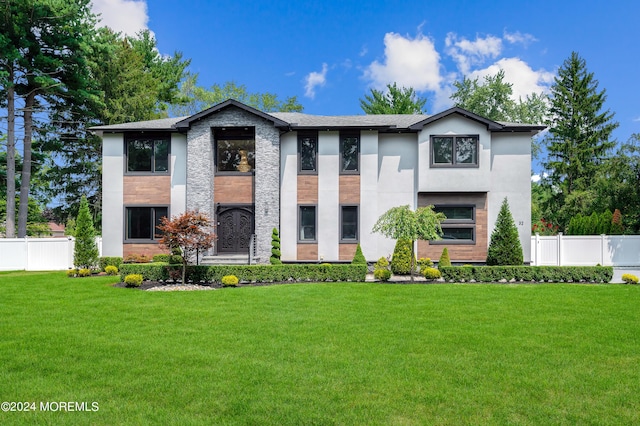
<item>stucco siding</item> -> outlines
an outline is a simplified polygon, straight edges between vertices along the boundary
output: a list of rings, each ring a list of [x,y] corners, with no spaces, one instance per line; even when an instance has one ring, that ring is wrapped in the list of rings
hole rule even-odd
[[[102,169],[103,191],[103,207],[102,218],[103,240],[102,244],[103,256],[123,256],[124,219],[123,204],[124,153],[124,143],[122,134],[104,134],[102,138],[103,142],[103,160]]]
[[[284,261],[292,261],[297,259],[297,209],[298,187],[297,183],[298,179],[297,150],[297,132],[290,132],[281,136],[280,149],[280,161],[281,165],[280,170],[280,200],[281,224],[280,228],[281,250],[281,259]]]
[[[319,260],[333,261],[339,259],[339,224],[340,220],[339,203],[339,137],[338,132],[319,132],[318,141],[318,226],[317,231]]]
[[[378,133],[374,131],[362,131],[360,144],[361,148],[360,157],[360,187],[359,232],[361,248],[365,257],[369,261],[373,261],[377,260],[378,253],[378,244],[379,236],[370,232],[379,215],[378,200]]]
[[[187,153],[186,136],[182,134],[173,133],[171,137],[171,159],[170,163],[171,177],[170,202],[170,215],[178,215],[186,212],[186,186],[187,182],[186,177]]]

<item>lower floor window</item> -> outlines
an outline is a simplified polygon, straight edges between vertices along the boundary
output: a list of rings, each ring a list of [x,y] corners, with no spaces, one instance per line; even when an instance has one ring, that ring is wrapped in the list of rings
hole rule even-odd
[[[312,242],[316,241],[316,206],[299,206],[299,241]]]
[[[126,207],[126,232],[125,239],[130,240],[157,240],[161,238],[161,234],[157,227],[161,224],[162,218],[168,216],[168,207]]]
[[[445,214],[446,218],[441,224],[443,233],[441,243],[452,243],[471,244],[475,243],[475,230],[476,226],[475,215],[475,205],[435,205],[434,211]]]
[[[341,206],[341,233],[340,237],[341,241],[354,242],[358,240],[358,206]]]

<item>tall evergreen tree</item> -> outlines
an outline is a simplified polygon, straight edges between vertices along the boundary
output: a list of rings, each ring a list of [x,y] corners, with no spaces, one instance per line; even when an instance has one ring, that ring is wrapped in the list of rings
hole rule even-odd
[[[486,261],[487,265],[514,265],[518,266],[523,264],[523,252],[518,231],[510,211],[507,198],[505,198],[501,206],[491,238]]]
[[[561,213],[558,222],[565,227],[570,218],[578,212],[577,207],[561,209],[573,192],[588,190],[594,177],[615,144],[610,138],[612,132],[619,124],[613,120],[614,114],[603,108],[606,99],[605,90],[598,91],[598,82],[587,69],[586,61],[573,51],[560,68],[551,89],[551,99],[549,127],[549,136],[546,141],[548,159],[544,165],[548,172],[548,183],[558,191],[557,196],[551,198],[549,209]],[[580,202],[573,205],[579,206]]]
[[[424,110],[427,99],[418,96],[413,88],[398,87],[396,83],[387,85],[387,91],[385,92],[372,89],[370,94],[364,96],[364,99],[360,99],[360,104],[363,111],[367,114],[425,114]]]

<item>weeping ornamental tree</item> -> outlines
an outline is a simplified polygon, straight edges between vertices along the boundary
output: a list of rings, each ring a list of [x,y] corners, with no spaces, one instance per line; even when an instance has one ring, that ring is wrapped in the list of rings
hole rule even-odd
[[[378,233],[395,240],[406,239],[411,241],[411,267],[410,269],[412,281],[415,268],[415,261],[414,242],[417,240],[436,240],[440,239],[442,234],[441,223],[447,217],[442,213],[437,213],[433,211],[433,206],[420,207],[414,211],[407,205],[392,208],[380,216],[373,228],[373,232]]]

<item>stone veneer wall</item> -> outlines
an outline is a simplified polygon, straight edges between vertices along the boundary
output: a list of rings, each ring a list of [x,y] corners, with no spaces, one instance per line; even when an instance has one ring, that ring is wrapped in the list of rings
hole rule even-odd
[[[232,127],[255,126],[255,178],[254,209],[257,256],[261,263],[268,263],[271,250],[271,234],[274,227],[279,229],[279,168],[279,130],[274,127],[272,123],[236,107],[230,107],[193,123],[187,134],[187,210],[197,210],[215,218],[214,158],[213,127]]]

